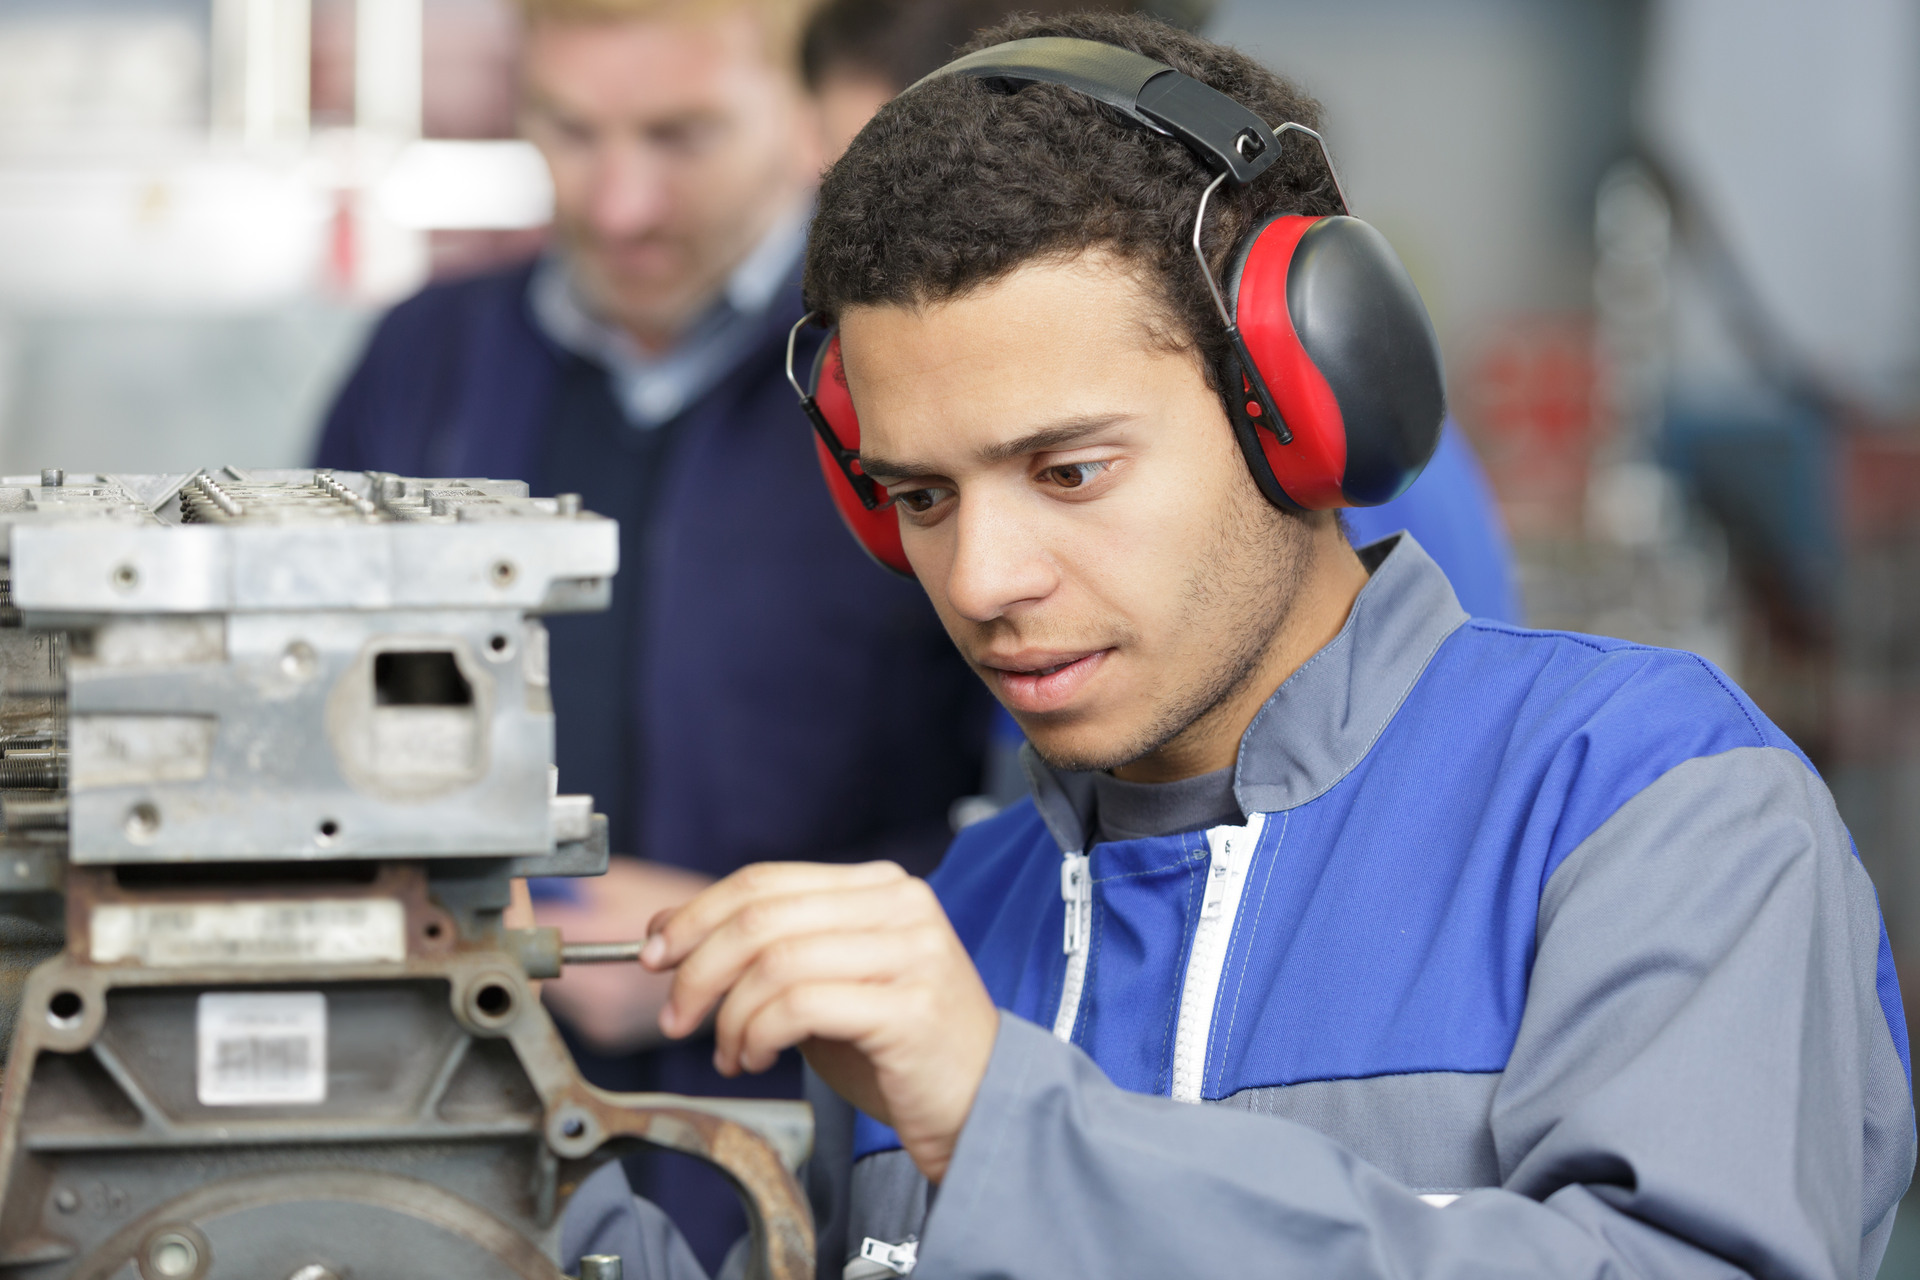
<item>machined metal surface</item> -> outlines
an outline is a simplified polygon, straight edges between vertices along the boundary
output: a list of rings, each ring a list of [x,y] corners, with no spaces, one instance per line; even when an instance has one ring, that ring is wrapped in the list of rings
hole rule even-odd
[[[607,830],[588,797],[556,795],[542,613],[603,607],[616,564],[616,529],[569,499],[532,499],[518,482],[229,469],[171,476],[0,477],[0,532],[7,552],[0,629],[0,1001],[10,1045],[0,1097],[0,1277],[183,1280],[524,1277],[557,1280],[559,1218],[572,1191],[594,1166],[639,1142],[679,1150],[716,1164],[739,1190],[753,1230],[752,1275],[784,1280],[813,1274],[812,1224],[793,1174],[812,1141],[804,1104],[610,1094],[584,1083],[536,994],[568,962],[632,961],[638,944],[566,946],[555,931],[504,926],[513,877],[603,872]]]

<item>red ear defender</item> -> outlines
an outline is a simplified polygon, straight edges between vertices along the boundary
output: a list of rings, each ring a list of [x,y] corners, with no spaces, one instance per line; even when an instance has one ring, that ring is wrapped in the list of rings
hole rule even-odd
[[[1282,506],[1311,510],[1381,504],[1399,496],[1419,473],[1436,449],[1446,406],[1437,340],[1419,294],[1383,235],[1358,218],[1280,215],[1267,220],[1239,245],[1229,270],[1225,289],[1246,358],[1254,367],[1243,375],[1243,394],[1230,399],[1235,428],[1255,478],[1268,498]],[[1282,423],[1269,422],[1262,401],[1277,411]]]
[[[801,393],[802,404],[815,430],[816,454],[833,503],[850,533],[868,554],[884,568],[906,577],[914,576],[903,549],[897,515],[884,492],[859,469],[860,430],[841,360],[838,329],[831,332],[815,358],[809,388]],[[792,379],[793,339],[810,316],[796,325],[789,341],[788,372]]]

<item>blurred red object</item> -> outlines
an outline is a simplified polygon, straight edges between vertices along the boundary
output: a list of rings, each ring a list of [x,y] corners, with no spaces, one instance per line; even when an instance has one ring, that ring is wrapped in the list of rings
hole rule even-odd
[[[1583,530],[1586,493],[1595,448],[1609,419],[1601,408],[1592,321],[1582,314],[1519,317],[1500,326],[1481,345],[1453,386],[1454,413],[1479,450],[1511,530],[1518,536],[1578,535]]]
[[[1920,537],[1920,423],[1905,428],[1881,426],[1856,427],[1841,436],[1841,508],[1844,539],[1855,546],[1911,541]]]

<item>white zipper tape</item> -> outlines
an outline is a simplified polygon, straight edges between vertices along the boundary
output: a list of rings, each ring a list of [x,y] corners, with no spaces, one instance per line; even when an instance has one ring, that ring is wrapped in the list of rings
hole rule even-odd
[[[1053,1031],[1061,1041],[1070,1041],[1078,1015],[1083,991],[1092,924],[1092,885],[1089,857],[1075,851],[1064,856],[1061,868],[1061,892],[1064,908],[1063,949],[1067,957],[1067,965]]]
[[[1248,876],[1266,816],[1255,813],[1244,827],[1216,827],[1207,833],[1210,851],[1207,881],[1184,980],[1176,1030],[1170,1095],[1174,1100],[1199,1103],[1219,987]]]

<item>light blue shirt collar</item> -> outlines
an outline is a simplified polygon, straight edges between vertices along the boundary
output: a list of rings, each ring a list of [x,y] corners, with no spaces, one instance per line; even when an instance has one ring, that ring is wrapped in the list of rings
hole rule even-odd
[[[537,264],[530,284],[529,303],[536,324],[554,344],[606,368],[616,400],[630,424],[645,430],[665,424],[721,382],[748,351],[750,336],[791,275],[803,249],[812,211],[810,202],[796,207],[781,219],[729,275],[720,298],[683,333],[670,349],[656,354],[643,351],[626,332],[594,315],[583,301],[564,255],[551,251]]]

